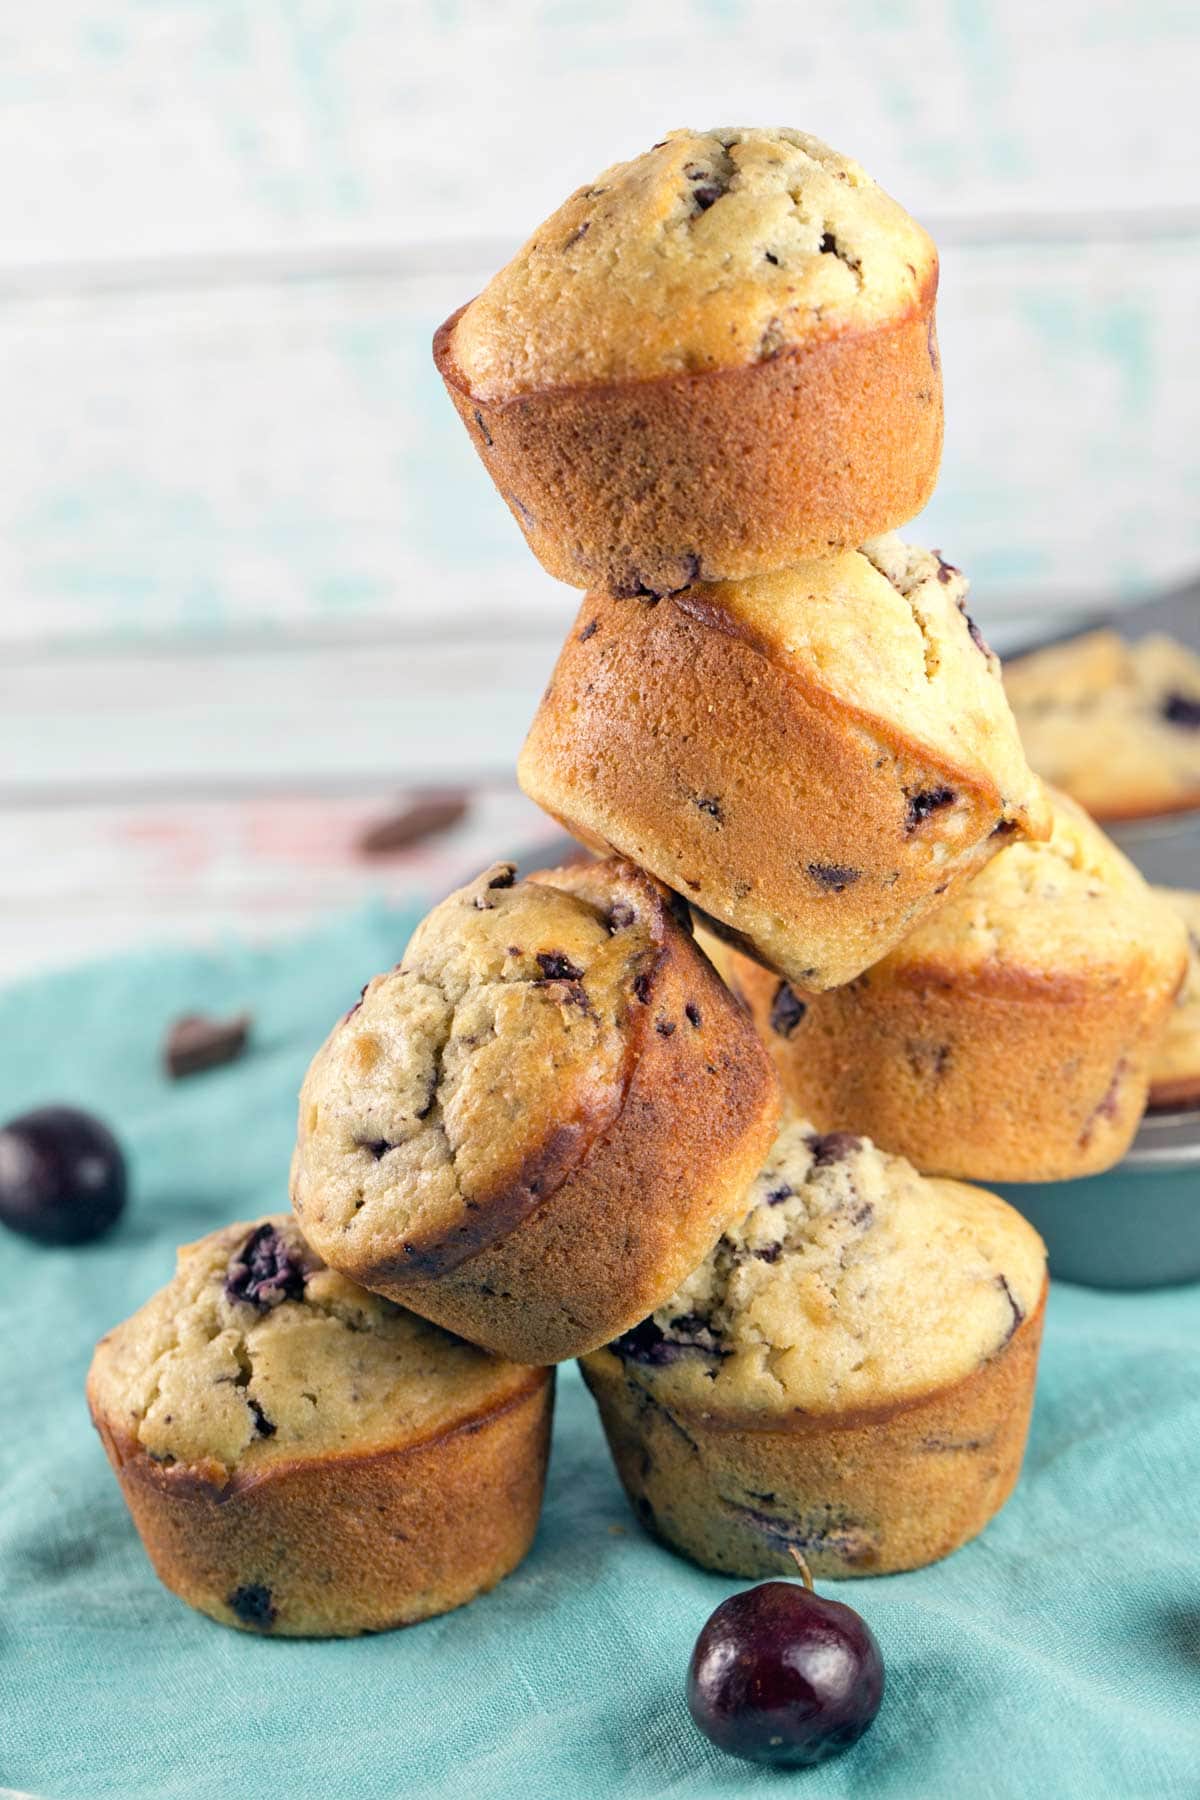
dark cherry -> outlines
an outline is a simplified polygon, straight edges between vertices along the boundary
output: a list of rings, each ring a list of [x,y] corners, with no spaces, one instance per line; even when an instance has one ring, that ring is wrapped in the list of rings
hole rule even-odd
[[[126,1163],[119,1144],[104,1124],[86,1112],[63,1106],[47,1106],[16,1117],[0,1133],[0,1220],[14,1231],[47,1245],[78,1245],[92,1240],[112,1227],[124,1208],[127,1189]]]
[[[879,1710],[884,1688],[884,1668],[877,1642],[863,1618],[846,1604],[815,1595],[804,1560],[794,1551],[805,1585],[775,1579],[733,1596],[715,1610],[699,1635],[689,1668],[686,1699],[696,1727],[723,1751],[750,1761],[781,1766],[808,1766],[843,1752],[866,1732]]]

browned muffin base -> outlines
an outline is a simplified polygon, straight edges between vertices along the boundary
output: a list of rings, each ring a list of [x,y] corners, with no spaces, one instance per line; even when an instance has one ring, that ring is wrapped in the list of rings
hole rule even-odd
[[[489,473],[544,568],[567,583],[627,594],[672,592],[692,581],[743,577],[863,542],[912,518],[933,493],[942,445],[942,386],[934,323],[936,268],[914,313],[874,329],[848,333],[744,367],[526,394],[495,403],[473,397],[455,362],[453,340],[460,309],[436,332],[433,355],[449,394]]]
[[[708,1569],[748,1577],[795,1573],[790,1545],[802,1552],[814,1575],[825,1579],[885,1574],[920,1567],[944,1557],[978,1534],[1006,1501],[1018,1478],[1029,1426],[1045,1302],[1041,1302],[1000,1352],[959,1384],[877,1413],[799,1419],[787,1428],[765,1429],[669,1413],[611,1352],[589,1359],[584,1366],[622,1482],[638,1518],[664,1541]]]
[[[1133,969],[1126,978],[1049,980],[997,965],[972,985],[932,969],[908,968],[897,978],[871,970],[847,987],[817,996],[791,994],[784,982],[735,950],[716,950],[733,990],[746,1001],[789,1099],[822,1130],[848,1121],[885,1149],[908,1158],[922,1173],[990,1183],[1063,1180],[1105,1171],[1123,1158],[1143,1116],[1155,1041],[1171,996],[1149,1003]]]
[[[549,1451],[553,1395],[553,1372],[533,1369],[517,1396],[424,1440],[396,1449],[275,1464],[260,1476],[225,1477],[222,1470],[156,1464],[117,1421],[92,1414],[149,1558],[162,1582],[186,1602],[221,1623],[275,1637],[341,1637],[406,1625],[456,1607],[497,1585],[525,1556],[536,1530]]]

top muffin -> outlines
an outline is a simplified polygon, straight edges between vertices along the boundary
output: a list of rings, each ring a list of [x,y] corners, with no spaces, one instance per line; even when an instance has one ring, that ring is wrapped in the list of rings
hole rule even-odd
[[[454,344],[457,365],[476,396],[493,401],[540,389],[718,369],[769,359],[781,351],[866,328],[919,307],[936,275],[936,253],[930,237],[855,162],[798,129],[677,130],[639,157],[612,167],[571,196],[459,317]]]

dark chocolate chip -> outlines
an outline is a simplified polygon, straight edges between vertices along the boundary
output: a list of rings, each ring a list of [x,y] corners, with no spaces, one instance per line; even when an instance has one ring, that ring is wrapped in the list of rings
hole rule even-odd
[[[394,854],[408,849],[428,838],[450,829],[464,818],[469,810],[465,795],[430,796],[416,801],[370,826],[359,837],[357,847],[361,854],[370,856]]]
[[[807,866],[809,875],[822,887],[832,892],[841,893],[847,887],[860,879],[862,871],[846,865],[829,864],[814,862],[810,862]]]
[[[874,1206],[868,1201],[861,1204],[850,1216],[850,1223],[862,1229],[866,1229],[874,1221]]]
[[[480,411],[476,408],[473,415],[475,423],[487,447],[492,447],[493,439]]]
[[[1171,692],[1164,697],[1160,708],[1162,717],[1168,722],[1179,727],[1190,730],[1200,730],[1200,698],[1177,692]]]
[[[573,963],[564,953],[556,951],[535,953],[535,959],[542,971],[543,978],[548,981],[559,981],[578,982],[582,980],[584,971]]]
[[[991,656],[990,648],[982,633],[974,620],[967,611],[964,600],[960,598],[957,602],[958,609],[964,618],[970,637],[982,654],[986,656]]]
[[[632,984],[635,997],[643,1004],[647,1003],[650,997],[653,983],[651,971],[643,970],[636,975]]]
[[[685,1006],[685,1015],[693,1028],[699,1029],[701,1025],[701,1014],[697,1005],[690,1000]]]
[[[173,1078],[181,1078],[227,1064],[237,1059],[246,1048],[251,1021],[250,1014],[243,1013],[227,1020],[218,1020],[199,1014],[184,1015],[173,1023],[166,1038],[163,1054],[166,1071]]]
[[[377,1161],[381,1160],[383,1156],[396,1147],[392,1142],[382,1139],[376,1140],[358,1140],[357,1147],[368,1150]]]
[[[764,251],[765,260],[774,266],[780,266],[780,259],[770,251]]]
[[[794,1195],[795,1189],[788,1182],[784,1182],[767,1193],[766,1202],[769,1206],[776,1206],[782,1203]]]
[[[793,1548],[808,1554],[816,1552],[830,1553],[851,1564],[863,1560],[874,1548],[874,1538],[856,1521],[845,1519],[820,1520],[808,1518],[790,1519],[766,1513],[760,1509],[726,1501],[731,1510],[749,1520],[760,1534],[775,1548],[786,1552]]]
[[[807,1010],[806,1002],[801,1001],[789,984],[781,980],[772,1002],[769,1018],[770,1027],[778,1034],[790,1038],[805,1017]]]
[[[777,1242],[758,1250],[754,1254],[757,1259],[773,1265],[782,1253],[783,1245]]]
[[[563,248],[565,250],[570,248],[584,237],[590,228],[590,221],[585,219],[565,241]]]
[[[924,790],[908,795],[905,828],[907,833],[911,833],[934,812],[954,804],[957,797],[954,790],[944,787]]]
[[[714,182],[707,182],[692,189],[692,199],[697,212],[704,212],[710,207],[721,197],[725,190],[722,186]]]
[[[825,232],[820,240],[819,249],[822,254],[832,254],[854,273],[860,272],[861,262],[842,247],[833,233]]]
[[[1009,1303],[1012,1313],[1012,1319],[1003,1341],[1006,1344],[1012,1337],[1026,1316],[1024,1310],[1016,1299],[1004,1275],[1000,1273],[996,1278],[996,1285],[1002,1289]]]
[[[698,809],[718,822],[723,822],[723,814],[720,802],[716,797],[705,795],[695,796],[694,802]]]
[[[664,1037],[668,1037],[674,1034],[677,1028],[675,1022],[661,1017],[656,1023],[655,1028],[657,1033]]]
[[[625,901],[616,901],[610,910],[608,920],[610,933],[633,925],[636,916],[633,907]]]
[[[578,641],[585,642],[589,640],[598,630],[598,619],[593,618],[589,623],[585,625],[578,635]]]
[[[670,1321],[671,1337],[667,1337],[652,1317],[647,1318],[612,1342],[609,1348],[623,1360],[654,1367],[669,1365],[685,1356],[696,1354],[718,1357],[724,1354],[716,1344],[711,1329],[697,1314],[687,1314]]]
[[[303,1297],[306,1273],[304,1267],[285,1240],[271,1224],[263,1224],[255,1229],[229,1262],[224,1287],[225,1294],[232,1301],[244,1301],[264,1311],[286,1300],[298,1300]]]
[[[241,1622],[262,1630],[269,1630],[273,1625],[277,1616],[270,1589],[257,1583],[238,1587],[228,1597],[227,1604]]]
[[[255,1423],[256,1435],[263,1438],[268,1438],[275,1435],[277,1429],[274,1423],[270,1420],[257,1400],[247,1395],[247,1405]]]
[[[943,558],[939,550],[935,549],[933,553],[938,565],[937,578],[940,583],[947,584],[955,577],[961,575],[961,570]]]
[[[806,1140],[814,1158],[814,1165],[819,1168],[833,1165],[844,1160],[861,1148],[862,1140],[852,1133],[845,1131],[834,1131],[823,1134],[814,1134]]]
[[[488,889],[505,889],[510,888],[514,885],[515,875],[515,865],[503,865],[499,871],[488,883]]]

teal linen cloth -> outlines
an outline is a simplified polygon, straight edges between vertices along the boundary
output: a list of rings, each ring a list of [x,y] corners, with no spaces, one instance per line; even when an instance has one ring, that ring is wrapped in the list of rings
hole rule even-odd
[[[563,1370],[546,1510],[534,1550],[515,1576],[467,1609],[401,1632],[343,1643],[263,1641],[212,1625],[161,1588],[149,1568],[86,1414],[82,1388],[93,1341],[171,1276],[175,1246],[229,1221],[284,1207],[297,1085],[313,1048],[371,973],[396,961],[408,932],[404,916],[378,908],[284,947],[146,956],[40,980],[0,996],[0,1111],[61,1099],[93,1108],[116,1127],[131,1154],[135,1197],[112,1237],[82,1251],[42,1251],[0,1231],[0,1790],[64,1800],[230,1800],[444,1796],[446,1800],[707,1800],[755,1793],[931,1800],[1198,1796],[1200,1779],[1200,1290],[1114,1296],[1063,1288],[1052,1294],[1031,1450],[1017,1495],[984,1537],[939,1567],[835,1590],[868,1616],[887,1660],[887,1695],[874,1731],[850,1754],[819,1769],[782,1775],[724,1759],[694,1732],[682,1701],[683,1677],[693,1640],[709,1610],[740,1584],[698,1571],[647,1539],[626,1509],[589,1400],[573,1367]],[[239,1064],[175,1085],[158,1072],[164,1023],[184,1010],[245,1007],[256,1015],[253,1051]]]

